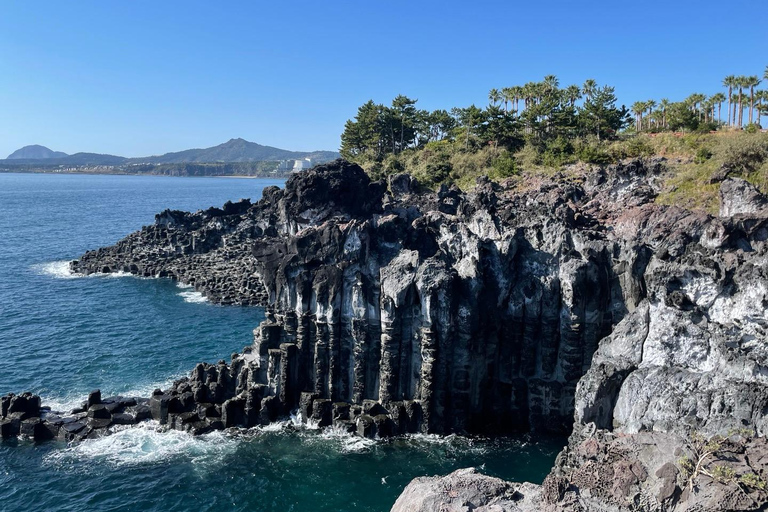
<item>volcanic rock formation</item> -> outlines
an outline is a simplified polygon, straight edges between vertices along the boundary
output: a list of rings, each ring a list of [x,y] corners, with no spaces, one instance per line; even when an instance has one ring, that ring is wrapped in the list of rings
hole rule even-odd
[[[768,403],[768,275],[768,213],[765,198],[747,182],[729,177],[722,185],[720,217],[655,204],[665,163],[660,159],[571,172],[513,187],[481,180],[472,194],[444,186],[438,193],[422,192],[415,180],[404,174],[373,183],[358,166],[338,161],[290,178],[284,189],[268,188],[258,203],[243,201],[195,213],[165,211],[154,223],[113,246],[88,253],[71,265],[79,273],[124,271],[143,276],[169,277],[192,285],[215,303],[266,305],[268,318],[255,331],[254,343],[227,363],[199,364],[189,377],[149,399],[152,416],[170,426],[198,433],[220,427],[256,425],[297,410],[303,420],[340,426],[367,436],[417,432],[503,432],[517,430],[573,432],[569,442],[543,486],[507,487],[472,473],[453,474],[449,482],[469,503],[447,502],[446,506],[481,506],[460,485],[486,489],[488,510],[679,510],[758,509],[766,500],[764,441]],[[718,435],[718,449],[700,461],[699,440]],[[438,496],[445,480],[413,482]],[[696,471],[686,476],[684,458],[697,461]]]
[[[215,302],[268,305],[268,319],[257,329],[254,346],[224,369],[197,369],[186,384],[197,402],[217,404],[232,399],[237,419],[226,423],[247,425],[298,409],[323,425],[336,421],[367,435],[412,432],[460,432],[532,430],[570,431],[576,384],[588,368],[599,341],[642,299],[648,252],[611,238],[595,219],[575,211],[572,206],[585,192],[576,186],[546,192],[548,201],[506,195],[498,185],[483,181],[471,197],[446,187],[437,194],[419,194],[415,181],[403,174],[387,183],[371,182],[359,167],[338,162],[290,179],[284,190],[268,188],[259,203],[240,202],[194,214],[167,211],[157,216],[157,222],[113,246],[84,255],[72,268],[80,273],[126,271],[145,276],[171,277],[192,285]],[[269,400],[269,410],[261,412],[263,400]]]

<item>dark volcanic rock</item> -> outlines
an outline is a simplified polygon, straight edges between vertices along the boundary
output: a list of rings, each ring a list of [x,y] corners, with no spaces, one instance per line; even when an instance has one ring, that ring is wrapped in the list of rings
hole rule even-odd
[[[721,187],[721,217],[655,204],[664,161],[628,161],[530,183],[522,190],[480,179],[473,194],[444,188],[437,194],[425,192],[408,175],[394,176],[389,183],[371,181],[359,167],[340,161],[291,177],[283,190],[269,187],[259,203],[241,202],[194,213],[165,211],[149,226],[112,246],[87,253],[71,267],[81,273],[125,271],[144,276],[169,277],[191,285],[218,304],[267,305],[267,318],[255,331],[254,343],[227,363],[199,364],[189,377],[154,395],[148,404],[153,418],[170,427],[200,433],[217,428],[263,424],[298,409],[304,421],[353,429],[365,436],[384,436],[410,432],[508,432],[514,430],[574,432],[545,487],[503,487],[513,494],[505,502],[486,500],[488,510],[670,510],[675,507],[747,506],[725,494],[683,494],[674,454],[694,431],[709,436],[749,428],[762,437],[768,428],[767,332],[768,326],[768,219],[765,199],[745,182],[726,178]],[[767,474],[762,459],[732,457],[738,470]],[[59,436],[84,435],[75,425],[63,424]],[[481,479],[476,483],[491,494],[503,491]],[[743,450],[759,454],[759,443],[749,442]],[[766,503],[763,495],[746,493],[757,503]],[[9,415],[6,431],[15,428]]]

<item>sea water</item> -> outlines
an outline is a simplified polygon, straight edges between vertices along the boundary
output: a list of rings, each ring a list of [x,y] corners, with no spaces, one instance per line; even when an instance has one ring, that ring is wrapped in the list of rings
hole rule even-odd
[[[165,279],[142,279],[123,274],[83,277],[70,274],[67,263],[87,250],[111,244],[154,220],[154,214],[167,208],[193,211],[244,198],[258,200],[264,187],[283,184],[282,180],[0,173],[0,393],[30,391],[41,395],[45,404],[64,410],[77,406],[91,389],[101,389],[103,396],[116,394],[146,396],[190,371],[198,361],[216,362],[252,343],[252,329],[264,318],[261,308],[213,306],[194,290]],[[387,511],[412,477],[447,473],[462,467],[476,466],[486,473],[510,479],[540,482],[549,470],[563,439],[532,440],[526,437],[483,439],[461,437],[413,436],[387,441],[365,440],[336,431],[308,428],[289,418],[268,427],[210,434],[196,438],[177,431],[161,432],[153,422],[125,428],[109,437],[69,445],[59,442],[4,441],[0,445],[0,511],[52,510],[103,511]]]

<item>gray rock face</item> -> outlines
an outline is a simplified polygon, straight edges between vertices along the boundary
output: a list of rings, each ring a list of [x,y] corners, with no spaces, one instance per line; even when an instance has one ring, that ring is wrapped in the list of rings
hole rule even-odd
[[[768,199],[756,189],[753,185],[742,179],[738,178],[729,178],[722,182],[720,189],[720,197],[721,201],[720,214],[721,217],[729,217],[734,215],[753,214],[762,214],[762,216],[768,216]]]
[[[588,215],[575,215],[571,199],[585,194],[579,187],[544,189],[539,196],[514,197],[487,180],[470,196],[447,190],[437,195],[416,193],[418,184],[408,176],[395,177],[389,185],[370,181],[360,168],[340,161],[289,180],[284,190],[269,189],[258,204],[243,202],[197,213],[163,212],[153,225],[111,247],[86,254],[72,268],[83,273],[123,270],[143,275],[169,276],[194,285],[217,303],[268,304],[269,317],[256,331],[252,352],[238,356],[222,371],[228,375],[212,389],[207,376],[194,374],[189,383],[198,398],[214,404],[244,396],[254,385],[265,386],[263,397],[273,397],[267,418],[297,409],[302,401],[310,412],[314,400],[353,405],[349,418],[333,420],[370,435],[419,431],[438,433],[525,430],[569,431],[573,418],[575,385],[588,368],[599,342],[639,299],[642,287],[638,272],[645,260],[613,239]],[[358,410],[370,401],[380,404],[380,419],[360,428]],[[235,423],[249,425],[257,416],[237,413]],[[617,265],[616,255],[628,255]]]
[[[472,195],[444,188],[438,194],[420,193],[413,179],[401,175],[386,183],[370,181],[358,167],[339,161],[290,179],[283,190],[267,189],[259,203],[241,202],[197,213],[163,212],[152,225],[111,247],[85,254],[72,268],[83,273],[119,271],[177,279],[193,285],[216,303],[267,305],[267,320],[255,330],[254,344],[227,364],[197,365],[191,376],[153,397],[149,408],[160,422],[193,432],[263,423],[297,409],[305,421],[338,426],[371,437],[413,432],[449,432],[574,430],[570,441],[545,485],[521,492],[540,508],[524,508],[525,499],[513,500],[493,485],[477,484],[490,497],[504,495],[505,503],[486,500],[476,506],[530,510],[718,510],[748,510],[766,502],[763,495],[730,482],[720,494],[685,488],[677,453],[684,454],[693,432],[707,437],[747,429],[760,436],[743,444],[744,458],[734,455],[727,462],[738,475],[768,476],[759,447],[765,434],[768,405],[768,275],[768,217],[764,213],[765,199],[743,182],[729,178],[722,183],[720,218],[654,203],[663,161],[635,162],[591,170],[580,177],[557,176],[520,190],[481,181]],[[733,498],[739,487],[749,499]]]
[[[458,512],[472,511],[481,512],[517,512],[527,510],[534,510],[540,494],[539,488],[530,484],[512,484],[499,479],[480,474],[473,468],[458,470],[444,477],[424,477],[413,480],[405,489],[392,508],[392,512],[431,512],[435,511]]]

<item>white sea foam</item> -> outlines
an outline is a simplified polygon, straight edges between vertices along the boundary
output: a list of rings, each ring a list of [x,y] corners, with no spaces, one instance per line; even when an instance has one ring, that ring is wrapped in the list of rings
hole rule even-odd
[[[133,466],[158,463],[178,457],[184,457],[194,463],[216,463],[235,451],[238,441],[225,433],[215,432],[201,436],[194,436],[184,432],[162,429],[157,422],[147,421],[138,425],[116,428],[113,434],[97,439],[73,443],[65,449],[54,451],[46,457],[46,461],[54,465],[66,466],[75,461],[86,459],[107,463],[116,466]]]
[[[126,391],[114,392],[102,388],[102,397],[107,397],[117,395],[128,397],[149,397],[155,389],[169,389],[175,381],[182,377],[187,376],[187,372],[182,372],[171,376],[167,379],[159,382],[152,382],[134,387]],[[44,393],[41,393],[42,406],[50,407],[52,411],[67,413],[73,409],[79,407],[87,400],[87,393],[71,394],[64,396],[48,396]]]
[[[197,291],[185,291],[177,294],[183,298],[185,302],[190,303],[202,303],[207,302],[207,298],[201,293]]]
[[[316,420],[303,421],[300,413],[296,412],[288,418],[270,423],[250,430],[251,433],[268,435],[273,434],[278,434],[282,432],[294,434],[298,433],[304,442],[309,444],[320,443],[327,445],[334,445],[340,452],[345,453],[365,451],[377,444],[377,440],[365,438],[349,433],[345,428],[334,426],[320,428]]]
[[[152,382],[132,388],[127,391],[119,393],[119,395],[127,397],[150,397],[152,393],[155,389],[169,389],[175,381],[183,377],[188,376],[188,372],[181,372],[176,374],[161,382]],[[109,395],[102,394],[102,396],[107,396]]]
[[[350,453],[366,451],[377,444],[377,440],[361,437],[350,433],[345,429],[338,427],[328,427],[323,429],[317,437],[324,442],[330,441],[336,443],[340,451],[344,453]]]
[[[194,288],[193,285],[180,282],[176,282],[176,287],[180,289],[187,290]]]
[[[69,413],[72,409],[80,407],[87,398],[86,394],[81,396],[72,396],[53,398],[48,398],[44,396],[41,396],[42,405],[45,406],[50,407],[53,412],[60,412]]]
[[[92,274],[90,275],[96,276],[100,276],[110,278],[134,277],[138,277],[139,276],[134,276],[131,273],[123,271],[116,271],[118,272]]]
[[[92,273],[87,276],[77,273],[71,271],[70,266],[71,260],[64,260],[32,265],[32,270],[41,275],[46,275],[58,279],[74,279],[88,277],[103,277],[110,278],[137,277],[128,272],[120,271],[109,273]]]
[[[74,279],[84,277],[83,275],[75,273],[70,270],[70,261],[66,260],[61,261],[57,261],[33,265],[32,268],[36,273],[53,277],[57,279]]]

